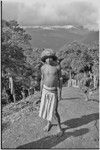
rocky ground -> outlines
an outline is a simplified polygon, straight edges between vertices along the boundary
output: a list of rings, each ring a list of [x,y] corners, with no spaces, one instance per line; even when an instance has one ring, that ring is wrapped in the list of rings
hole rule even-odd
[[[2,113],[2,148],[8,149],[6,148],[12,149],[17,148],[22,149],[26,148],[27,150],[31,148],[32,149],[40,149],[38,148],[44,149],[53,148],[68,149],[72,148],[74,150],[78,148],[80,149],[80,150],[84,148],[88,149],[90,148],[94,149],[98,149],[99,145],[99,120],[98,122],[99,116],[99,93],[100,92],[96,91],[91,95],[91,97],[90,101],[86,102],[83,93],[80,92],[79,89],[75,88],[70,88],[64,87],[62,92],[63,100],[59,102],[59,105],[58,110],[61,117],[61,125],[64,131],[64,132],[63,136],[59,136],[61,135],[57,132],[57,124],[55,120],[52,121],[54,125],[49,132],[44,132],[43,129],[46,124],[46,120],[44,120],[38,117],[39,104],[38,101],[40,97],[40,93],[36,93],[36,94],[31,96],[26,99],[21,101],[14,106],[14,104],[11,104],[3,108]]]

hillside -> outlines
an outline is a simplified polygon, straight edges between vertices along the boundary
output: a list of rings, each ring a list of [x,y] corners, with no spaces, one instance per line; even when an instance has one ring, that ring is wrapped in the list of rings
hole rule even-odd
[[[87,36],[86,35],[82,41],[87,44],[91,44],[93,42],[99,43],[99,31],[93,31],[89,32],[89,34]]]
[[[64,46],[65,44],[75,41],[75,40],[84,42],[85,43],[91,43],[93,41],[98,41],[99,37],[99,32],[89,32],[89,30],[78,28],[71,28],[67,29],[61,28],[52,29],[44,28],[46,29],[38,28],[26,28],[27,33],[29,33],[30,34],[32,38],[31,42],[33,49],[34,47],[41,48],[51,48],[55,50],[58,50]]]
[[[43,148],[41,149],[50,148],[57,148],[57,149],[61,148],[68,149],[72,148],[75,149],[90,148],[94,149],[98,149],[99,143],[99,136],[98,131],[99,123],[98,118],[99,120],[99,111],[98,104],[99,98],[98,91],[95,91],[91,96],[91,97],[90,101],[86,102],[84,99],[84,95],[76,88],[72,88],[64,87],[62,92],[63,100],[59,102],[58,111],[60,115],[61,119],[61,125],[64,131],[63,137],[62,135],[61,137],[59,132],[58,134],[57,127],[57,123],[54,119],[53,121],[53,125],[50,131],[48,132],[44,132],[43,129],[47,122],[38,116],[39,107],[39,103],[34,103],[38,100],[39,96],[39,93],[35,93],[37,94],[31,96],[17,104],[15,108],[14,105],[12,105],[6,106],[2,111],[2,148],[7,149],[17,149],[15,148],[22,149],[36,149]]]

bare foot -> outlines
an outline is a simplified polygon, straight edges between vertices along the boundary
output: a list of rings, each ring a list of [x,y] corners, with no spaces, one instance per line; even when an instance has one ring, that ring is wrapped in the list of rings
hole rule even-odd
[[[48,132],[48,130],[49,132],[52,126],[52,124],[47,124],[47,126],[45,126],[43,130]]]
[[[62,96],[60,99],[59,97],[59,101],[63,100]]]
[[[64,133],[63,129],[60,127],[58,127],[58,131],[57,129],[59,136],[62,136]]]

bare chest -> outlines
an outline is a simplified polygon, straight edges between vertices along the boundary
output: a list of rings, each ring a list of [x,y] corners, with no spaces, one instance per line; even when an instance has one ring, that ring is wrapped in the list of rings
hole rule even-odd
[[[46,67],[44,71],[44,74],[47,76],[53,76],[57,75],[57,68],[56,67],[50,66],[51,67]]]

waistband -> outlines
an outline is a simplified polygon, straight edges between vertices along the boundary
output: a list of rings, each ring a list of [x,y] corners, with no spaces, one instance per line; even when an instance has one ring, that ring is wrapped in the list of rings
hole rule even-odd
[[[43,85],[43,88],[47,90],[54,91],[58,90],[57,89],[57,87],[48,87],[45,85]]]

